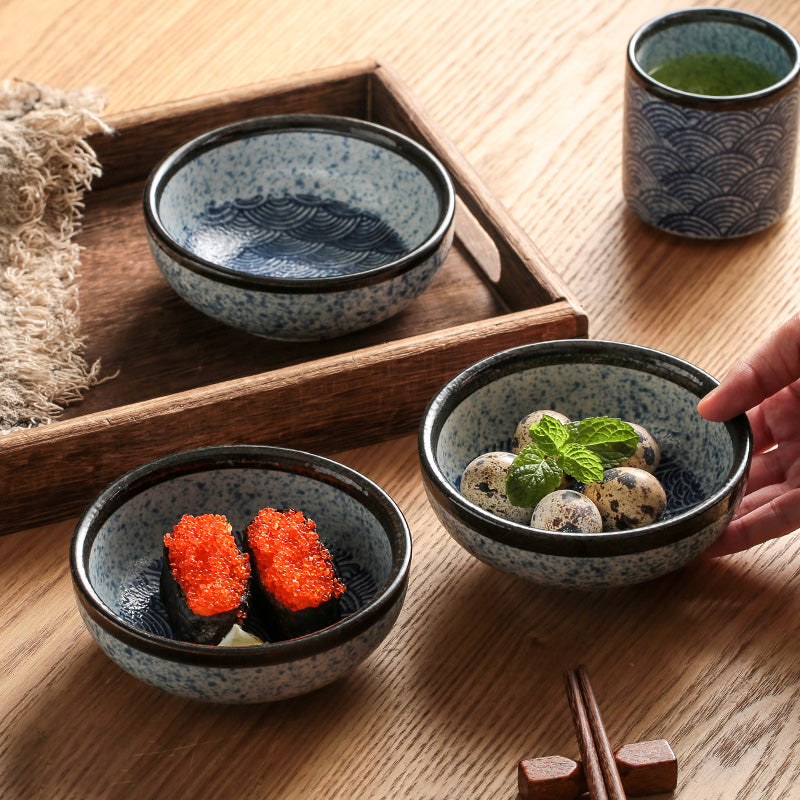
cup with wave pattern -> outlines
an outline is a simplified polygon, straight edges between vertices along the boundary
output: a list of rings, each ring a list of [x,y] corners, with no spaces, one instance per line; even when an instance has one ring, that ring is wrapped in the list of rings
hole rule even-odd
[[[623,189],[627,204],[645,222],[671,233],[699,239],[726,239],[755,233],[775,224],[791,205],[798,122],[798,75],[800,51],[794,38],[780,26],[754,14],[726,9],[701,8],[670,13],[644,24],[634,35],[628,45],[623,142]],[[701,95],[670,86],[651,77],[663,63],[698,53],[710,53],[747,59],[774,74],[775,82],[760,90],[742,94]]]

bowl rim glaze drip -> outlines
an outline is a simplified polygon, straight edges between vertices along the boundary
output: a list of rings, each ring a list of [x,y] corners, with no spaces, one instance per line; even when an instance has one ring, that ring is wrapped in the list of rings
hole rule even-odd
[[[679,385],[700,398],[717,385],[718,381],[700,368],[680,358],[643,346],[604,340],[562,339],[523,345],[494,354],[474,364],[445,384],[427,405],[418,432],[418,448],[425,487],[449,514],[482,536],[520,550],[560,556],[603,557],[644,552],[674,543],[694,534],[700,519],[702,526],[714,522],[727,511],[732,500],[728,497],[743,491],[752,456],[753,443],[750,425],[744,413],[724,424],[730,436],[733,450],[732,467],[721,486],[701,503],[673,517],[637,529],[591,533],[546,531],[503,519],[466,500],[445,476],[436,459],[438,437],[451,412],[471,394],[504,376],[540,366],[578,363],[616,365],[662,377]]]
[[[722,110],[743,107],[747,108],[773,99],[790,88],[800,73],[800,46],[794,36],[784,27],[770,19],[748,11],[721,7],[694,7],[667,12],[644,23],[632,35],[627,46],[626,59],[629,72],[639,84],[655,95],[663,99],[686,106]],[[786,52],[792,63],[790,71],[774,84],[756,92],[736,95],[702,95],[677,89],[655,80],[641,65],[638,58],[638,50],[644,40],[672,27],[703,22],[724,23],[746,27],[771,39]]]
[[[404,274],[434,256],[447,237],[455,217],[455,192],[451,177],[439,159],[426,148],[398,131],[364,120],[342,116],[318,114],[285,114],[247,119],[225,125],[202,134],[168,154],[150,173],[144,189],[143,209],[146,228],[155,244],[173,260],[185,268],[214,281],[254,291],[267,291],[275,293],[312,294],[336,292],[373,285]],[[198,156],[221,145],[259,135],[278,135],[298,132],[354,137],[396,153],[415,166],[426,178],[437,195],[440,210],[435,227],[422,243],[405,255],[381,265],[339,275],[304,277],[288,277],[254,274],[221,266],[192,252],[176,241],[161,221],[159,207],[162,194],[169,181],[179,170]]]
[[[132,470],[111,483],[88,507],[77,522],[70,544],[70,568],[74,590],[80,604],[94,622],[122,643],[139,651],[171,661],[218,668],[257,667],[294,661],[319,654],[351,641],[379,622],[404,595],[408,583],[412,545],[409,527],[399,507],[383,489],[359,472],[336,461],[298,450],[264,445],[224,445],[199,448],[165,456]],[[137,494],[162,482],[185,475],[227,469],[253,469],[289,472],[326,483],[351,496],[374,514],[386,533],[392,553],[392,565],[387,579],[376,588],[375,594],[364,606],[332,625],[299,638],[244,647],[222,647],[185,642],[146,631],[133,625],[112,611],[93,588],[88,569],[92,546],[104,522],[120,507]]]

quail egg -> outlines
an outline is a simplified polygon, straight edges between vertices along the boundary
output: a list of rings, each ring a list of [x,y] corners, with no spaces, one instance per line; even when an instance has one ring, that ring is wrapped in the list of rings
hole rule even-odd
[[[495,451],[480,455],[469,463],[462,474],[460,489],[464,497],[487,511],[514,522],[529,524],[533,508],[524,508],[515,506],[510,503],[505,492],[505,484],[508,471],[516,456],[512,453]]]
[[[567,532],[600,533],[603,528],[602,517],[596,505],[585,495],[577,491],[567,489],[553,491],[545,496],[536,506],[533,512],[531,523],[532,527],[548,530]]]
[[[605,471],[602,482],[590,483],[585,486],[584,493],[598,508],[603,520],[604,529],[610,531],[625,530],[650,524],[658,520],[665,513],[667,501],[665,492],[661,484],[655,476],[644,470],[632,467],[616,467]]]
[[[653,474],[660,463],[661,455],[661,451],[659,443],[656,440],[645,428],[635,423],[628,423],[635,431],[639,438],[636,450],[632,456],[619,464],[620,467],[633,467],[645,470]]]
[[[550,410],[537,410],[527,415],[519,422],[517,426],[511,442],[512,453],[517,454],[526,446],[532,442],[529,430],[531,426],[539,422],[543,416],[547,415],[556,419],[566,425],[570,422],[569,418],[558,412]]]

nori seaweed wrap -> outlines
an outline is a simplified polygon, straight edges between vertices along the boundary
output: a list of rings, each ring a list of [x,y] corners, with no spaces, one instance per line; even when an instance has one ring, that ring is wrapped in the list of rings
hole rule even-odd
[[[234,624],[241,624],[247,613],[250,591],[250,561],[248,555],[240,551],[229,524],[224,516],[207,514],[199,517],[184,515],[171,532],[165,535],[160,583],[160,591],[175,637],[184,641],[213,645],[218,644]]]
[[[341,618],[340,598],[345,590],[336,573],[332,557],[319,540],[314,521],[306,519],[302,513],[292,510],[278,511],[269,507],[260,511],[247,530],[245,540],[246,548],[251,557],[253,611],[265,626],[272,641],[283,640],[302,636],[333,624]]]

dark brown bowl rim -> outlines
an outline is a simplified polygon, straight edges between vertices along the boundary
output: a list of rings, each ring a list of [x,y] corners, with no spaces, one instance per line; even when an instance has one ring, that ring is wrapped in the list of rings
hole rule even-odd
[[[762,16],[741,10],[715,7],[695,7],[668,12],[645,23],[636,30],[629,40],[627,51],[627,63],[628,73],[635,82],[653,94],[670,102],[685,106],[713,110],[732,110],[749,108],[771,102],[792,90],[800,73],[800,47],[794,36],[779,24]],[[637,56],[637,49],[642,39],[671,27],[704,21],[740,23],[771,38],[792,58],[792,69],[776,83],[760,91],[741,95],[719,96],[700,95],[675,89],[652,78],[640,65]]]

